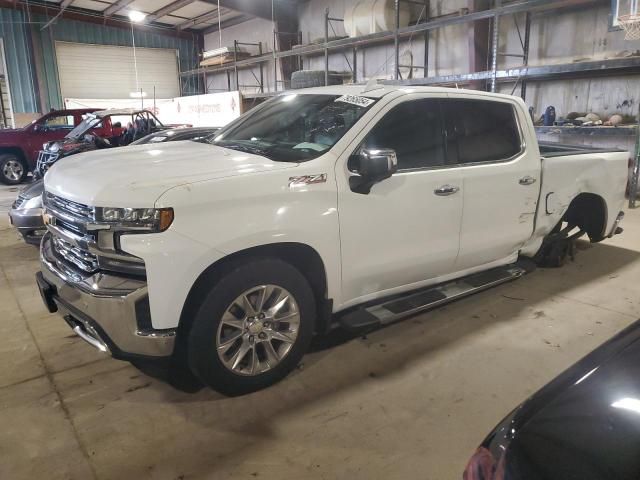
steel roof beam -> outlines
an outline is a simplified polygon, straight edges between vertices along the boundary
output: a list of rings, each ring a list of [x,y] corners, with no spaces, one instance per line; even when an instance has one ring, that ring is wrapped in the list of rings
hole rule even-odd
[[[119,0],[108,7],[102,12],[105,17],[111,16],[119,12],[135,0]]]
[[[243,14],[229,19],[221,22],[220,27],[223,29],[236,25],[240,24],[245,22],[257,18],[250,15]],[[215,32],[219,31],[218,24],[215,24],[201,31],[202,34],[206,34]]]
[[[56,15],[47,22],[41,29],[41,30],[45,30],[47,28],[52,24],[61,16],[64,11],[68,7],[72,4],[74,0],[63,0],[59,5],[60,10],[59,11]]]
[[[152,22],[156,20],[182,8],[195,2],[197,0],[177,0],[155,11],[150,14],[145,18],[145,22]]]
[[[218,16],[228,13],[228,10],[222,8],[219,12],[216,8],[215,10],[192,19],[180,24],[175,27],[179,30],[183,30],[206,22],[215,19],[217,20]]]
[[[272,0],[219,0],[221,7],[223,7],[260,18],[272,20]],[[297,3],[293,0],[273,0],[276,12],[276,16],[293,16],[297,18]],[[217,6],[218,0],[200,0],[202,1]]]

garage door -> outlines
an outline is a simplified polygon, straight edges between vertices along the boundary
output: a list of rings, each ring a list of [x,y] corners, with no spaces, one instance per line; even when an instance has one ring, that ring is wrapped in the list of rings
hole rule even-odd
[[[130,98],[132,92],[136,92],[136,80],[133,48],[127,47],[95,45],[61,42],[56,42],[56,53],[62,98],[99,99],[119,99]],[[139,85],[150,99],[153,95],[155,85],[156,98],[171,98],[180,96],[178,76],[177,53],[176,49],[136,48]]]

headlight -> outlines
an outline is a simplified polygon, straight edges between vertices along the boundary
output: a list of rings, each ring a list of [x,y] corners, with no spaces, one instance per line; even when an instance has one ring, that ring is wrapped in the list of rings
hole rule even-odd
[[[96,221],[110,224],[117,226],[161,232],[167,230],[173,221],[174,217],[173,209],[169,208],[156,209],[154,208],[121,208],[104,207],[96,209]]]
[[[39,195],[38,196],[28,199],[23,202],[20,207],[22,209],[29,209],[42,208],[42,197],[43,196]]]

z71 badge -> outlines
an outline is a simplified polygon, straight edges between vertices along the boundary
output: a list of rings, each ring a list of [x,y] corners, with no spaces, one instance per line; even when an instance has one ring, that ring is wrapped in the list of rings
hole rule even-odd
[[[289,177],[289,184],[288,184],[290,188],[294,187],[314,184],[325,183],[327,180],[327,176],[324,172],[323,174],[318,174],[308,175]]]

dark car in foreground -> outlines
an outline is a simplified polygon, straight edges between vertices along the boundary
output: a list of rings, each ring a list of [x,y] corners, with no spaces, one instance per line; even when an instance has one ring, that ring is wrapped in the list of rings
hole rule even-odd
[[[41,179],[28,185],[21,191],[9,212],[11,222],[18,230],[23,237],[26,243],[38,245],[46,229],[43,221],[41,196],[43,192],[43,180]],[[187,140],[199,141],[212,135],[220,129],[216,127],[188,127],[156,131],[135,141],[130,145],[137,145],[149,143],[160,143]]]
[[[638,320],[561,374],[515,409],[496,427],[480,446],[468,463],[463,478],[469,480],[640,480],[640,322]]]

